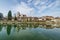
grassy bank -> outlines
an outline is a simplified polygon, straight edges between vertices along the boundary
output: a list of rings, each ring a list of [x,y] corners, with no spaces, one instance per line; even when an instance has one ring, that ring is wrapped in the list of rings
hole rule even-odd
[[[7,20],[7,21],[0,20],[0,24],[43,24],[43,25],[47,24],[48,25],[55,24],[55,22],[49,21],[45,21],[33,22],[28,22],[24,21],[24,22],[15,21],[11,21]]]
[[[37,23],[35,24],[46,24],[46,22],[25,22],[13,21],[0,21],[0,24],[18,24],[25,23],[29,24],[29,23],[33,24]]]

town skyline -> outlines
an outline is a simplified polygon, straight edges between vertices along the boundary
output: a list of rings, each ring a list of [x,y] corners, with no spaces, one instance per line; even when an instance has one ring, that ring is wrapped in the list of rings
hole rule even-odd
[[[12,17],[14,17],[18,15],[18,14],[21,15],[26,15],[28,17],[42,17],[47,16],[56,17],[60,17],[60,16],[55,16],[49,15],[37,16],[30,16],[32,15],[29,16],[25,14],[23,14],[18,11],[16,13],[12,13],[12,11],[10,10],[7,12],[11,11]],[[0,15],[1,14],[4,16],[2,17],[7,17],[8,16],[8,12],[6,15],[6,16],[3,15],[5,14],[1,13],[0,11]]]

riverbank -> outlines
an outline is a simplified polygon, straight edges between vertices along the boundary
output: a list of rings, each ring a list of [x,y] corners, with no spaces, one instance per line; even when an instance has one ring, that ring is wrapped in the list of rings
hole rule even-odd
[[[25,22],[13,21],[0,21],[0,24],[53,24],[55,22],[45,22],[47,21],[41,22]]]

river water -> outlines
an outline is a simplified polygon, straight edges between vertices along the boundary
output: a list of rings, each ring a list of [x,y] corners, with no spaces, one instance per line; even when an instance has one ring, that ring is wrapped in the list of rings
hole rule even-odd
[[[20,24],[18,25],[0,25],[0,40],[60,40],[60,26],[47,25],[34,24]]]

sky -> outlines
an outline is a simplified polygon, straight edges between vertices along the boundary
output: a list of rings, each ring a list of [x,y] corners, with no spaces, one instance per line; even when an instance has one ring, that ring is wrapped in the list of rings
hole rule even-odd
[[[9,10],[11,10],[13,15],[16,14],[18,13],[16,12],[20,12],[20,14],[26,14],[28,16],[38,16],[36,17],[45,16],[59,16],[60,18],[60,0],[0,0],[0,13],[3,13],[4,16],[7,16]]]

